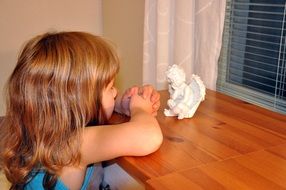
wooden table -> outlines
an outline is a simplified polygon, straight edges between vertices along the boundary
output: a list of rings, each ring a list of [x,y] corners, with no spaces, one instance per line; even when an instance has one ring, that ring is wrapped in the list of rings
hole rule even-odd
[[[280,189],[286,189],[286,116],[284,115],[275,113],[217,92],[207,90],[206,100],[201,103],[193,118],[180,120],[175,117],[164,117],[163,110],[166,106],[166,102],[169,96],[166,90],[161,92],[161,108],[157,117],[164,135],[164,140],[162,145],[159,150],[152,154],[144,157],[123,157],[116,160],[118,164],[122,167],[129,173],[140,180],[145,184],[147,189],[154,189],[187,190],[205,189],[209,190],[224,189],[238,190],[253,189],[263,189],[267,190]]]

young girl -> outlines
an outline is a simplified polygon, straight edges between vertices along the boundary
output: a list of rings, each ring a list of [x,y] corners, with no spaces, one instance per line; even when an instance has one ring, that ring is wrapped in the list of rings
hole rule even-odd
[[[59,33],[50,33],[38,36],[30,40],[25,46],[20,55],[16,66],[7,84],[7,109],[5,119],[1,126],[0,166],[4,171],[12,185],[11,189],[98,189],[101,183],[92,181],[102,177],[94,163],[98,163],[125,155],[142,156],[153,152],[158,149],[162,141],[162,134],[155,116],[159,107],[159,94],[150,86],[134,87],[126,91],[121,98],[117,97],[117,91],[113,85],[115,77],[119,69],[119,59],[112,46],[100,37],[82,32],[61,32]],[[105,125],[111,116],[114,109],[119,112],[128,114],[130,118],[129,122],[116,125]],[[86,127],[91,121],[97,125],[96,127]]]

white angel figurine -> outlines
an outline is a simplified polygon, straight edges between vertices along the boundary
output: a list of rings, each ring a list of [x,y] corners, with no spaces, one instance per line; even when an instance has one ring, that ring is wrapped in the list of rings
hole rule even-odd
[[[206,92],[205,87],[200,77],[196,75],[192,75],[191,81],[188,85],[186,82],[186,76],[184,70],[177,65],[174,64],[168,69],[166,73],[169,86],[170,99],[167,102],[169,109],[165,109],[164,112],[165,116],[178,116],[178,119],[189,118],[193,116],[199,105],[203,101],[205,97]]]

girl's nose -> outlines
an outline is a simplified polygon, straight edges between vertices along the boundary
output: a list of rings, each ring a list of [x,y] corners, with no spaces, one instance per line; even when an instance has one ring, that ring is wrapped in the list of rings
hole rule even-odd
[[[118,92],[117,88],[113,87],[113,97],[116,98]]]

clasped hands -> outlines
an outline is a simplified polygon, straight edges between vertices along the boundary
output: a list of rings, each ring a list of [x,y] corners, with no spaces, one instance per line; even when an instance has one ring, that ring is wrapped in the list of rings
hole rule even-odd
[[[121,113],[126,114],[124,115],[130,116],[130,101],[132,96],[137,95],[141,96],[143,99],[148,100],[150,101],[152,105],[152,109],[151,114],[154,116],[156,116],[160,106],[160,94],[150,85],[143,85],[145,86],[137,87],[139,86],[134,86],[126,90],[122,95],[122,96],[117,98],[115,106],[115,111]]]

